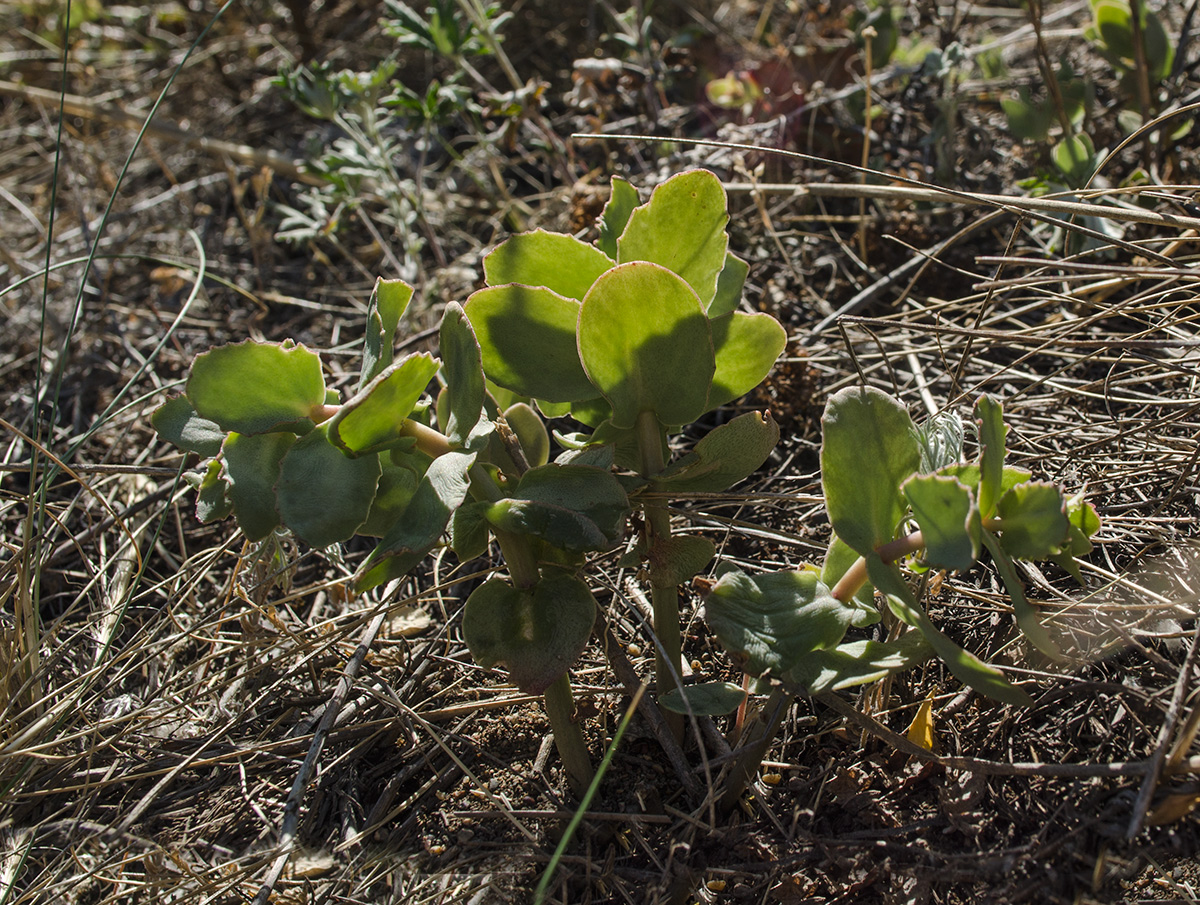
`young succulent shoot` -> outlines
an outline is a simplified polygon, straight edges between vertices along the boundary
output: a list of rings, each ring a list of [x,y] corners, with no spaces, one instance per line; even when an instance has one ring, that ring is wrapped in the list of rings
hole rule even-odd
[[[770,415],[745,413],[707,434],[690,453],[669,462],[668,437],[684,425],[754,388],[765,376],[786,343],[783,329],[771,316],[737,311],[747,266],[727,251],[725,194],[712,173],[691,170],[664,183],[643,206],[631,184],[616,179],[595,246],[544,230],[512,237],[485,259],[486,287],[461,306],[449,303],[440,328],[439,358],[420,352],[396,360],[392,349],[413,289],[401,281],[379,280],[369,306],[360,380],[348,400],[326,387],[319,355],[293,343],[236,342],[197,356],[183,395],[170,399],[153,416],[159,435],[207,459],[199,468],[197,514],[206,522],[232,515],[251,542],[285,529],[316,548],[339,544],[358,534],[380,538],[354,579],[360,593],[406,575],[446,539],[462,561],[482,556],[493,539],[502,553],[507,574],[488,579],[467,598],[461,624],[471,654],[484,668],[503,665],[518,688],[542,696],[572,788],[581,792],[593,775],[586,743],[576,720],[568,672],[590,639],[598,605],[582,572],[587,555],[619,546],[633,505],[641,508],[647,529],[638,546],[649,566],[659,646],[659,689],[675,688],[681,666],[678,587],[704,568],[716,551],[707,539],[672,535],[666,500],[671,492],[724,491],[762,465],[779,437]],[[572,414],[587,430],[558,438],[567,451],[550,462],[550,437],[542,417]],[[434,382],[442,386],[435,403],[425,395]]]
[[[967,571],[987,549],[1009,593],[1017,627],[1032,646],[1049,658],[1062,657],[1056,640],[1024,593],[1013,560],[1052,560],[1080,580],[1078,557],[1087,553],[1100,523],[1093,506],[1055,484],[1034,480],[1027,470],[1004,464],[1006,432],[1000,404],[984,395],[973,409],[980,453],[972,463],[962,460],[963,432],[959,420],[947,415],[919,430],[899,402],[873,388],[849,388],[830,397],[822,420],[821,477],[833,536],[823,565],[751,577],[735,569],[724,573],[704,601],[707,624],[748,674],[777,682],[777,694],[820,694],[869,683],[908,669],[936,655],[958,680],[991,699],[1016,706],[1032,703],[1027,692],[949,638],[928,616],[901,569]],[[778,722],[747,745],[727,784],[726,807],[730,806],[755,770]],[[882,618],[873,601],[877,590],[904,630],[894,641],[844,640],[851,629],[869,626]]]
[[[723,491],[758,469],[778,440],[778,429],[768,414],[748,413],[712,431],[689,455],[670,463],[668,437],[711,411],[745,394],[764,379],[786,344],[786,332],[772,316],[737,311],[748,267],[728,251],[726,194],[718,179],[706,170],[681,172],[656,188],[645,205],[629,182],[614,177],[611,198],[600,217],[600,234],[595,244],[540,230],[511,237],[484,260],[486,286],[468,299],[465,309],[479,336],[485,374],[497,385],[532,401],[546,416],[570,415],[587,429],[558,439],[581,454],[599,444],[610,447],[617,466],[636,472],[643,481],[636,499],[646,528],[640,546],[648,564],[657,649],[656,676],[660,696],[678,690],[681,665],[679,586],[706,567],[716,550],[705,538],[672,536],[667,500],[671,491]],[[683,722],[672,713],[677,734]]]

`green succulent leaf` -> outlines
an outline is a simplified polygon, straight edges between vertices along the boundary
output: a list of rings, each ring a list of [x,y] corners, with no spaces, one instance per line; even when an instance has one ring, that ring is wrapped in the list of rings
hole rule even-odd
[[[485,284],[493,287],[509,284],[544,287],[568,299],[581,300],[597,277],[614,265],[613,260],[602,251],[569,235],[538,230],[511,236],[484,258]]]
[[[176,396],[169,399],[152,413],[151,420],[152,425],[160,436],[182,449],[207,457],[217,456],[227,435],[217,423],[199,416],[186,396]]]
[[[925,613],[905,582],[903,577],[894,565],[886,564],[875,553],[867,557],[868,575],[878,590],[884,593],[894,614],[907,624],[918,629],[955,676],[971,688],[995,700],[1019,706],[1030,706],[1032,702],[1026,692],[1010,683],[999,671],[961,648],[938,629]]]
[[[500,579],[489,579],[470,595],[463,611],[463,634],[474,660],[483,668],[505,665],[513,683],[526,694],[540,694],[567,671],[586,647],[596,617],[596,602],[587,586],[576,577],[563,573],[549,572],[531,589],[517,589]]]
[[[484,371],[493,382],[523,396],[551,402],[575,402],[596,397],[599,393],[589,380],[580,361],[576,338],[580,303],[547,289],[513,284],[482,289],[471,295],[464,307],[481,347]]]
[[[834,534],[829,544],[819,573],[821,581],[832,590],[849,569],[860,559],[860,555]],[[881,616],[874,602],[874,587],[867,581],[855,594],[851,601],[845,603],[857,608],[856,620],[852,624],[857,627],[864,627],[880,622]]]
[[[438,371],[439,362],[427,353],[416,353],[388,366],[341,407],[328,423],[328,436],[332,443],[347,455],[354,457],[367,456],[405,444],[410,440],[402,431],[405,420],[411,415],[418,401]]]
[[[538,467],[548,463],[550,449],[550,438],[544,422],[530,406],[524,403],[516,403],[504,411],[505,421],[516,436],[529,466]]]
[[[836,647],[856,617],[856,608],[836,600],[814,572],[808,570],[775,572],[751,577],[737,569],[723,575],[705,599],[706,622],[744,671],[758,677],[769,672],[777,676],[785,673],[811,652]]]
[[[727,682],[708,682],[674,689],[658,697],[659,706],[669,711],[686,715],[690,713],[699,716],[722,716],[733,712],[746,700],[747,694],[738,684]]]
[[[489,527],[484,515],[489,504],[485,501],[465,504],[455,510],[450,523],[450,541],[452,549],[461,562],[465,562],[484,555],[487,551],[489,535]]]
[[[252,435],[245,435],[234,432],[229,435],[224,445],[223,455],[226,465],[226,474],[230,481],[228,496],[240,528],[249,540],[258,541],[269,535],[280,523],[275,488],[279,479],[281,463],[285,455],[296,441],[295,435],[283,432]]]
[[[1058,660],[1063,659],[1062,653],[1041,621],[1040,614],[1029,602],[1024,592],[1024,588],[1017,574],[1014,562],[1001,547],[996,537],[989,532],[983,532],[983,541],[992,557],[1008,592],[1013,605],[1015,619],[1020,630],[1035,648],[1047,657]]]
[[[1067,512],[1067,502],[1061,488],[1051,483],[1030,481],[1015,487],[1001,497],[996,509],[999,520],[1000,544],[1009,555],[1019,559],[1043,559],[1060,553],[1069,540],[1071,527]]]
[[[936,568],[964,571],[972,567],[979,557],[982,531],[980,514],[969,488],[955,478],[936,475],[913,475],[902,486],[906,497],[925,540],[925,561]]]
[[[909,631],[893,642],[878,642],[870,639],[842,644],[833,649],[814,651],[804,656],[782,676],[784,686],[796,693],[808,695],[865,685],[908,670],[928,660],[934,653],[934,649],[919,631]]]
[[[764,313],[750,314],[742,312],[734,312],[712,320],[711,326],[715,355],[715,370],[707,402],[707,410],[713,410],[744,395],[763,381],[785,348],[787,341],[786,331],[773,316]]]
[[[419,476],[409,468],[381,463],[382,469],[375,495],[365,523],[356,531],[363,536],[383,537],[401,517],[415,493],[419,483]]]
[[[591,384],[598,388],[612,406],[612,424],[619,429],[633,429],[641,412],[653,412],[663,426],[687,424],[706,411],[707,395],[715,368],[711,332],[699,299],[686,282],[665,268],[654,263],[636,262],[615,266],[596,281],[584,300],[579,313],[578,340],[579,355]]]
[[[728,240],[725,229],[728,219],[725,191],[717,177],[707,170],[691,170],[676,175],[657,187],[646,204],[635,209],[618,241],[617,261],[622,264],[636,261],[651,262],[662,266],[683,278],[693,288],[705,311],[715,297],[719,275],[725,265]]]
[[[726,254],[725,264],[718,277],[716,293],[706,312],[709,319],[715,319],[735,311],[741,299],[749,269],[748,263],[730,252]]]
[[[704,570],[716,555],[716,547],[709,539],[695,535],[674,535],[669,537],[655,539],[649,550],[650,573],[654,584],[661,586],[679,586],[689,581]]]
[[[487,395],[479,343],[462,307],[455,302],[447,304],[440,330],[440,351],[442,356],[448,408],[445,433],[453,447],[480,450],[493,428],[485,410]]]
[[[1051,158],[1063,175],[1068,184],[1077,186],[1085,183],[1091,176],[1097,165],[1096,151],[1091,139],[1085,132],[1063,138],[1051,149]]]
[[[366,330],[359,389],[363,388],[394,361],[394,346],[399,323],[414,293],[413,287],[399,279],[389,280],[378,278],[368,306]]]
[[[384,536],[365,564],[355,585],[356,591],[360,593],[392,579],[401,577],[423,560],[426,555],[438,542],[450,521],[453,512],[463,504],[469,489],[468,471],[476,460],[476,453],[454,451],[440,456],[429,465],[404,513]]]
[[[222,462],[215,459],[209,462],[197,487],[196,514],[200,521],[205,524],[227,518],[233,511],[228,495],[231,486],[224,474]]]
[[[779,429],[769,412],[747,412],[715,428],[697,443],[691,452],[672,463],[654,479],[655,487],[671,493],[722,492],[750,476],[764,463],[778,442]]]
[[[1084,583],[1082,573],[1076,557],[1086,555],[1092,548],[1091,538],[1100,528],[1100,519],[1094,507],[1083,498],[1082,493],[1068,498],[1068,518],[1070,526],[1067,544],[1063,551],[1050,557],[1055,562],[1071,574],[1080,585]]]
[[[314,547],[322,548],[349,540],[366,521],[376,494],[381,473],[381,465],[378,455],[350,458],[329,440],[327,425],[321,425],[296,442],[283,458],[276,493],[281,520],[303,541]]]
[[[837,536],[858,553],[865,556],[891,540],[908,507],[900,486],[920,466],[920,447],[913,422],[904,408],[888,395],[869,387],[850,387],[837,392],[827,403],[822,420],[823,439],[820,455],[822,481],[830,521]]]
[[[1001,494],[1006,446],[1007,428],[1004,423],[1002,405],[985,395],[980,397],[975,406],[974,413],[978,432],[980,447],[979,481],[977,490],[979,510],[983,517],[989,517],[995,512],[995,505]]]
[[[621,539],[629,509],[628,498],[622,486],[610,472],[589,466],[552,464],[531,469],[522,476],[510,496],[489,506],[484,512],[488,522],[497,528],[517,534],[533,535],[556,547],[575,552],[580,552],[610,549]]]
[[[599,250],[614,262],[617,258],[618,250],[618,239],[626,227],[633,211],[641,202],[636,188],[628,181],[618,176],[613,176],[611,182],[611,194],[598,221],[599,235],[596,244]]]
[[[305,431],[312,426],[314,415],[325,402],[326,394],[319,356],[306,348],[287,341],[280,343],[260,343],[248,341],[220,346],[196,356],[187,383],[187,398],[200,416],[219,425],[222,430],[248,434],[258,434],[281,430]]]

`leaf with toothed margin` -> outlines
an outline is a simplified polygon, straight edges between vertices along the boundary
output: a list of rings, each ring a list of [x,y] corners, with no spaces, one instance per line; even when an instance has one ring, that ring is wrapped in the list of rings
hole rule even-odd
[[[400,279],[388,280],[378,278],[368,306],[367,321],[359,389],[364,387],[393,362],[395,341],[399,323],[414,293],[414,288]]]
[[[197,488],[196,513],[198,519],[203,523],[208,523],[226,518],[232,513],[232,505],[228,498],[230,483],[223,473],[223,463],[219,460],[215,459],[209,462]]]
[[[649,201],[633,211],[617,243],[619,264],[642,261],[658,264],[678,275],[690,285],[706,311],[716,295],[719,274],[725,266],[728,240],[726,228],[729,219],[725,191],[718,178],[711,171],[696,169],[677,174],[655,188]]]
[[[351,457],[366,456],[407,444],[410,440],[402,431],[405,422],[439,369],[439,362],[427,353],[415,353],[387,367],[342,406],[326,425],[330,442]]]
[[[469,297],[464,307],[480,346],[484,372],[494,383],[520,395],[550,402],[574,402],[594,398],[600,393],[590,382],[580,361],[576,338],[580,302],[544,288],[511,284],[481,289]]]
[[[697,442],[692,451],[671,464],[654,479],[655,486],[669,493],[722,492],[747,478],[762,466],[778,442],[780,429],[769,413],[747,412],[715,428]]]
[[[489,579],[471,594],[464,608],[462,622],[463,634],[474,660],[485,669],[504,664],[515,686],[528,694],[541,694],[567,671],[586,647],[596,616],[597,604],[586,584],[571,575],[548,570],[532,589],[516,589],[501,579]]]
[[[979,510],[968,487],[955,478],[937,475],[914,475],[904,482],[902,488],[922,533],[925,545],[924,560],[933,567],[961,571],[971,568],[979,557],[982,531]]]
[[[598,221],[599,235],[596,244],[600,251],[613,261],[617,260],[619,236],[623,233],[634,210],[641,203],[637,189],[628,181],[618,176],[612,176],[610,199],[606,204]]]
[[[283,458],[276,491],[281,519],[300,539],[314,547],[327,547],[350,539],[367,520],[376,494],[381,473],[379,455],[368,455],[352,459],[330,442],[327,425],[321,425],[296,442]]]
[[[356,591],[360,593],[392,579],[401,577],[423,560],[426,555],[438,542],[446,528],[454,511],[463,504],[469,489],[468,471],[475,462],[476,454],[456,451],[441,455],[430,464],[404,512],[369,557],[355,583]]]
[[[248,539],[255,541],[265,538],[280,524],[275,490],[283,458],[296,441],[296,436],[288,432],[246,435],[234,432],[229,435],[223,447],[227,475],[231,483],[228,495],[239,526]]]
[[[169,399],[152,413],[151,420],[152,425],[160,436],[182,449],[207,457],[217,456],[227,434],[215,422],[200,417],[186,396],[176,396]]]
[[[248,434],[257,434],[285,430],[303,433],[312,427],[314,415],[325,402],[326,393],[319,355],[288,340],[282,343],[260,343],[247,341],[219,346],[196,357],[186,384],[187,398],[200,416],[219,425],[222,430]]]
[[[597,248],[569,235],[538,230],[511,236],[483,259],[486,285],[497,286],[513,283],[547,288],[566,298],[581,300],[596,278],[614,265],[614,261]]]

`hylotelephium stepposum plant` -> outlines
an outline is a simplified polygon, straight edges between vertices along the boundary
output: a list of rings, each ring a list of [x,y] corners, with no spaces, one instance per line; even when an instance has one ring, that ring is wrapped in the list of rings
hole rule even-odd
[[[725,193],[715,175],[692,170],[661,184],[644,206],[631,184],[616,179],[595,246],[543,230],[512,237],[485,259],[486,286],[461,306],[449,304],[440,329],[440,360],[422,352],[393,361],[393,340],[413,290],[401,281],[379,281],[370,305],[360,381],[345,402],[325,384],[319,355],[293,343],[244,342],[219,347],[196,357],[184,393],[154,413],[159,434],[209,459],[198,477],[198,515],[206,522],[233,514],[251,542],[285,529],[316,548],[339,544],[358,534],[381,538],[355,579],[360,592],[409,573],[449,534],[450,545],[463,561],[481,555],[494,537],[509,575],[487,580],[470,595],[463,613],[463,634],[476,661],[487,668],[502,663],[520,689],[543,695],[559,750],[574,788],[586,786],[593,768],[574,718],[568,671],[589,641],[597,604],[580,572],[588,553],[613,549],[621,541],[633,505],[643,510],[646,530],[637,547],[648,563],[659,645],[658,689],[676,688],[680,669],[679,585],[701,572],[716,551],[707,539],[671,535],[667,501],[671,492],[723,491],[758,469],[779,439],[770,416],[749,412],[711,431],[687,454],[670,462],[669,435],[753,388],[764,378],[787,342],[783,328],[769,315],[736,311],[748,267],[727,250]],[[570,414],[587,429],[558,439],[567,451],[549,463],[549,433],[534,407],[547,417]],[[434,379],[443,386],[434,406],[423,399]]]
[[[673,494],[725,491],[761,466],[779,439],[770,414],[749,411],[708,432],[688,453],[673,458],[669,438],[698,418],[748,392],[765,378],[787,339],[771,316],[737,311],[748,266],[728,252],[726,197],[716,176],[696,169],[661,184],[644,205],[632,185],[616,178],[595,245],[541,230],[512,237],[485,258],[485,288],[446,309],[440,332],[440,360],[422,352],[393,360],[393,339],[413,291],[401,281],[379,281],[370,305],[360,381],[347,401],[325,386],[319,355],[289,342],[228,344],[197,356],[184,395],[168,401],[153,417],[159,433],[209,460],[198,474],[198,514],[205,522],[233,514],[251,542],[285,529],[316,548],[339,544],[358,534],[381,538],[355,579],[360,592],[405,575],[444,540],[463,561],[482,555],[494,538],[504,558],[508,578],[489,578],[468,597],[462,631],[473,656],[484,668],[503,663],[518,688],[542,695],[571,786],[580,790],[593,774],[587,747],[575,717],[568,671],[588,643],[598,606],[583,576],[587,555],[616,548],[635,507],[643,514],[632,549],[650,574],[659,703],[678,714],[729,712],[742,692],[723,683],[682,686],[679,587],[707,568],[716,550],[706,538],[672,534],[668,504]],[[901,558],[922,554],[925,567],[968,569],[987,547],[1012,593],[1019,626],[1041,650],[1054,648],[1020,590],[1011,558],[1053,558],[1070,569],[1099,524],[1091,507],[1004,464],[1004,430],[998,406],[984,398],[977,407],[982,452],[978,464],[961,464],[962,431],[918,431],[900,404],[873,390],[845,390],[831,398],[825,417],[821,468],[835,539],[821,568],[755,577],[729,571],[706,598],[708,623],[749,674],[778,678],[789,691],[813,692],[869,682],[939,654],[960,679],[997,700],[1024,704],[1026,694],[953,643],[928,620],[897,568]],[[913,630],[893,641],[843,641],[848,629],[879,621],[869,581],[884,594],[893,613]],[[739,795],[775,731],[765,725],[739,760],[727,784],[727,801]],[[552,463],[545,418],[567,415],[584,429],[555,436],[565,451]],[[435,379],[442,387],[434,406],[424,396]]]
[[[973,462],[964,461],[962,422],[950,412],[918,428],[898,401],[871,387],[844,389],[829,399],[822,419],[821,476],[833,536],[822,566],[755,576],[728,570],[711,589],[705,603],[707,623],[748,674],[774,681],[773,705],[765,707],[727,781],[723,807],[730,808],[759,764],[781,720],[786,694],[817,694],[870,683],[938,656],[958,680],[994,700],[1020,706],[1032,703],[1027,693],[946,636],[928,617],[900,567],[907,562],[910,571],[971,569],[986,549],[1010,596],[1017,626],[1028,642],[1048,658],[1062,658],[1058,646],[1025,595],[1013,560],[1051,560],[1081,581],[1077,557],[1087,553],[1101,522],[1091,504],[1051,483],[1033,480],[1030,471],[1004,464],[1007,432],[1000,404],[983,395],[973,410],[980,452]],[[890,641],[843,641],[849,629],[880,622],[874,591],[879,591],[903,631]]]

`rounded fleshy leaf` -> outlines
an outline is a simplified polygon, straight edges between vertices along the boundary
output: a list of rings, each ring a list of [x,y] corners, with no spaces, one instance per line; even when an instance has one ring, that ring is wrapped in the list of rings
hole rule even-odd
[[[600,250],[569,235],[538,230],[512,236],[485,257],[484,266],[486,284],[493,287],[511,283],[544,287],[570,299],[581,300],[597,277],[615,263]]]
[[[402,445],[409,440],[401,431],[405,419],[409,416],[439,368],[439,362],[427,353],[415,353],[387,367],[340,408],[327,424],[329,440],[348,455],[355,457],[369,455]]]
[[[1067,512],[1067,501],[1060,487],[1054,484],[1030,481],[1012,488],[999,500],[996,509],[999,520],[1000,544],[1009,555],[1019,559],[1043,559],[1059,553],[1069,541],[1071,525]]]
[[[919,475],[909,478],[903,485],[905,496],[921,529],[925,544],[925,559],[932,567],[963,571],[972,567],[980,554],[982,529],[979,510],[969,489],[955,478],[936,475]]]
[[[463,504],[469,489],[468,472],[476,460],[476,453],[454,451],[440,456],[428,466],[409,504],[369,557],[355,585],[359,593],[405,574],[424,559],[426,555],[439,541],[455,510]]]
[[[785,348],[787,341],[786,331],[773,316],[764,313],[752,314],[734,312],[711,321],[716,366],[707,404],[709,411],[743,396],[759,385],[766,377]]]
[[[722,716],[733,712],[746,700],[747,694],[738,684],[727,682],[709,682],[674,689],[658,697],[658,703],[663,709],[686,715],[690,713],[699,716]]]
[[[861,556],[871,554],[881,545],[891,540],[908,507],[900,486],[920,465],[920,449],[913,423],[906,410],[891,397],[870,387],[842,389],[828,400],[822,420],[823,437],[820,457],[822,480],[830,520],[836,534]]]
[[[480,344],[484,371],[493,382],[523,396],[555,402],[574,402],[596,397],[599,393],[589,380],[579,359],[576,337],[580,303],[543,288],[512,284],[482,289],[469,297],[464,308]]]
[[[639,262],[616,266],[599,278],[586,296],[579,313],[579,354],[591,383],[600,390],[613,408],[611,423],[621,429],[632,429],[643,411],[653,412],[662,425],[683,425],[704,413],[715,366],[711,334],[700,300],[684,281],[661,265]]]
[[[646,204],[635,209],[618,241],[617,263],[644,261],[660,264],[684,279],[694,290],[706,311],[716,294],[718,277],[725,265],[728,240],[725,229],[729,219],[725,191],[718,178],[708,170],[691,170],[676,175],[657,187]]]
[[[323,424],[297,441],[283,458],[276,492],[281,519],[300,539],[314,547],[325,547],[348,540],[366,522],[376,493],[381,472],[380,458],[376,455],[350,458],[330,442]]]
[[[489,506],[485,513],[488,521],[497,528],[517,534],[533,535],[556,547],[575,552],[609,549],[621,539],[629,509],[628,497],[618,480],[608,471],[583,465],[562,465],[552,464],[529,470],[523,475],[510,496]]]
[[[365,523],[357,529],[356,533],[367,536],[383,537],[402,516],[416,491],[419,481],[417,474],[409,468],[384,464],[375,495]]]
[[[406,309],[414,293],[414,288],[400,279],[388,280],[378,278],[369,303],[359,389],[363,388],[394,361],[394,347],[399,321]]]
[[[152,425],[160,436],[182,449],[207,457],[217,456],[227,434],[215,422],[200,417],[186,396],[176,396],[169,399],[152,413],[151,420]]]
[[[649,562],[653,584],[660,586],[676,586],[684,584],[702,572],[716,555],[716,547],[710,539],[695,535],[674,535],[669,537],[655,539],[649,551]]]
[[[240,528],[249,540],[256,541],[265,538],[280,524],[275,489],[280,473],[281,462],[288,451],[296,441],[295,435],[284,432],[250,435],[235,433],[230,434],[223,447],[223,457],[226,463],[226,471],[231,483],[228,495]]]
[[[745,282],[749,272],[749,264],[732,253],[727,253],[725,264],[718,277],[716,293],[706,312],[710,319],[718,318],[735,311],[741,300]]]
[[[877,642],[873,640],[863,640],[840,645],[835,649],[815,651],[807,655],[783,676],[785,686],[796,693],[815,694],[868,684],[912,668],[928,660],[934,653],[933,648],[918,631],[908,631],[895,642]]]
[[[305,431],[311,427],[314,414],[325,402],[326,394],[319,356],[305,347],[291,343],[260,343],[249,341],[221,346],[196,356],[187,383],[187,398],[200,416],[219,425],[222,430],[256,434],[279,430]]]
[[[550,449],[550,438],[544,422],[528,404],[516,403],[505,410],[504,415],[506,422],[516,436],[526,459],[528,465],[535,468],[544,465],[548,462]]]
[[[611,180],[611,190],[610,199],[606,204],[598,221],[599,235],[596,244],[599,250],[612,260],[616,260],[618,252],[617,242],[635,208],[640,204],[640,199],[636,188],[628,181],[618,176],[613,176]]]
[[[1003,479],[1007,429],[1002,419],[1003,412],[1001,404],[984,395],[977,400],[974,411],[980,447],[979,468],[980,475],[977,492],[979,509],[983,517],[990,517],[994,512],[996,503],[1002,494],[1001,487]]]
[[[779,676],[790,669],[811,651],[836,647],[856,617],[856,609],[832,597],[827,586],[811,571],[786,571],[754,576],[735,570],[723,575],[705,599],[706,622],[743,670],[757,677],[769,672]]]
[[[505,665],[513,683],[525,693],[541,694],[568,670],[585,648],[590,637],[596,613],[596,603],[586,584],[573,576],[553,572],[545,575],[532,590],[518,590],[500,579],[490,579],[473,592],[465,605],[462,622],[464,637],[475,661],[484,668]]]
[[[768,412],[747,412],[714,429],[698,442],[690,453],[673,462],[655,478],[655,485],[671,493],[702,492],[722,492],[748,477],[764,463],[778,442],[780,428]]]
[[[462,307],[451,301],[444,314],[439,335],[440,352],[443,360],[443,374],[446,385],[444,394],[446,407],[445,433],[453,447],[480,450],[493,426],[485,410],[487,391],[482,367],[480,346]]]
[[[214,459],[210,461],[197,487],[196,516],[203,524],[224,519],[232,513],[232,504],[227,496],[231,485],[223,471],[222,461]]]

